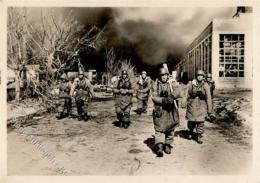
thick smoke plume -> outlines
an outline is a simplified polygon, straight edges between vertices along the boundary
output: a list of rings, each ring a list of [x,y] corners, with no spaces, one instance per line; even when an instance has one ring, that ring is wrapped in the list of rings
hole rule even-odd
[[[135,62],[142,62],[143,65],[154,66],[165,62],[176,63],[180,61],[185,50],[185,49],[191,42],[210,22],[212,18],[219,18],[226,17],[231,18],[235,8],[156,8],[77,8],[75,11],[79,20],[87,27],[95,25],[101,28],[105,27],[105,37],[107,41],[106,48],[113,47],[120,57],[130,56],[130,58]]]
[[[89,60],[95,60],[95,62],[88,62],[88,67],[94,68],[98,70],[104,70],[105,64],[105,53],[112,48],[113,48],[118,59],[130,59],[139,70],[144,69],[150,70],[162,63],[166,62],[173,65],[179,62],[182,58],[184,52],[187,47],[203,30],[210,22],[214,18],[231,18],[236,8],[152,8],[102,8],[93,7],[89,8],[50,8],[57,12],[61,12],[65,14],[70,11],[73,10],[77,20],[84,25],[87,31],[91,27],[95,26],[104,31],[103,35],[102,35],[105,41],[98,50],[91,54],[87,53],[82,53],[82,59]],[[40,10],[35,8],[34,13],[35,15]]]

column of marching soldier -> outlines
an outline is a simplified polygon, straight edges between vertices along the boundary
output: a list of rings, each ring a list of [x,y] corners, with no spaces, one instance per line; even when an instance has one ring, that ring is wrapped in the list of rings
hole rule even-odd
[[[128,128],[130,124],[130,113],[132,105],[132,98],[135,92],[136,93],[137,103],[137,108],[135,112],[140,115],[143,113],[147,113],[147,106],[149,97],[150,95],[154,105],[152,116],[155,132],[155,151],[158,157],[162,157],[164,152],[169,155],[171,152],[175,128],[180,124],[179,113],[179,104],[182,108],[186,108],[186,118],[188,121],[188,138],[196,140],[199,144],[203,144],[202,135],[204,131],[204,122],[206,119],[213,120],[215,119],[212,109],[212,98],[215,85],[209,72],[206,77],[205,74],[202,70],[198,70],[195,78],[186,85],[177,82],[170,79],[168,69],[164,68],[160,68],[158,78],[154,81],[152,81],[145,71],[142,72],[137,83],[136,88],[134,88],[126,70],[123,70],[120,77],[113,86],[113,90],[115,101],[116,116],[120,124],[120,128]],[[78,116],[78,120],[83,120],[87,121],[89,117],[87,109],[90,97],[97,97],[93,91],[93,87],[88,79],[84,76],[84,72],[80,68],[77,79],[76,77],[72,84],[69,82],[65,73],[60,76],[61,81],[59,87],[59,105],[57,118],[60,119],[71,116],[72,112],[72,98],[74,95]]]

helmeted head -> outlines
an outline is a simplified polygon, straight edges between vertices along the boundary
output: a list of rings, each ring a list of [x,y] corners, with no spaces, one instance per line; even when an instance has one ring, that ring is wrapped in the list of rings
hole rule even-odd
[[[167,82],[167,81],[169,77],[169,75],[168,70],[167,70],[164,68],[160,68],[159,73],[161,82],[162,81],[163,82]]]
[[[202,82],[204,79],[205,75],[204,71],[200,70],[198,70],[196,74],[196,77],[197,81]]]
[[[128,76],[128,74],[126,70],[122,70],[121,75],[125,80]]]
[[[64,72],[60,77],[61,81],[66,82],[68,79],[66,74]]]
[[[207,73],[206,79],[207,81],[211,81],[212,79],[212,74],[211,73]]]
[[[146,71],[142,71],[141,75],[144,80],[147,76],[147,72]]]

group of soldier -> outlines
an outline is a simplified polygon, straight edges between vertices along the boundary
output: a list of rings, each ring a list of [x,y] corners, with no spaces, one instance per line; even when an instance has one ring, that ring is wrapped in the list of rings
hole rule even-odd
[[[96,96],[94,92],[93,87],[90,82],[85,76],[83,70],[80,69],[78,73],[78,77],[75,78],[73,82],[69,82],[67,75],[63,73],[60,78],[59,91],[59,96],[58,113],[57,118],[60,119],[67,117],[71,117],[72,115],[72,99],[74,96],[78,115],[78,121],[83,120],[87,121],[89,118],[88,112],[87,108],[88,108],[89,99],[91,96],[94,97]]]
[[[133,84],[126,70],[122,71],[121,75],[113,86],[113,93],[115,100],[115,108],[117,119],[119,122],[119,127],[127,129],[130,125],[130,112],[133,104],[132,101],[134,95],[136,95],[137,101],[137,108],[135,112],[140,115],[143,113],[147,113],[147,109],[149,97],[151,97],[153,104],[154,104],[152,113],[155,132],[155,151],[158,157],[162,157],[164,153],[169,154],[171,153],[172,145],[174,138],[174,132],[180,122],[179,113],[179,106],[186,109],[186,115],[188,131],[188,138],[196,140],[199,144],[203,144],[202,137],[204,130],[204,123],[206,119],[214,120],[215,117],[212,108],[212,102],[213,92],[215,85],[210,73],[206,75],[202,70],[198,70],[194,79],[184,86],[171,79],[167,68],[160,68],[158,76],[154,82],[147,74],[145,70],[142,72],[136,85]],[[78,117],[79,120],[88,120],[89,116],[87,111],[88,101],[91,95],[95,97],[95,93],[93,91],[93,87],[88,79],[84,75],[81,70],[78,77],[74,80],[72,84],[69,83],[65,74],[61,75],[60,92],[60,101],[58,119],[72,115],[71,114],[72,96],[75,96],[75,102],[77,107]]]

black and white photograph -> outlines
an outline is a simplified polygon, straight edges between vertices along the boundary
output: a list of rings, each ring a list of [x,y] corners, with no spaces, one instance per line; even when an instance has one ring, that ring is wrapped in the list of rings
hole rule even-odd
[[[214,6],[172,6],[167,7],[133,6],[98,6],[6,6],[6,50],[0,59],[6,59],[6,65],[1,65],[1,85],[4,85],[7,116],[2,122],[6,127],[6,176],[202,176],[248,176],[254,171],[254,139],[253,92],[255,76],[253,74],[255,57],[254,48],[256,44],[254,16],[256,9],[254,5]]]

